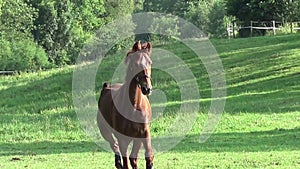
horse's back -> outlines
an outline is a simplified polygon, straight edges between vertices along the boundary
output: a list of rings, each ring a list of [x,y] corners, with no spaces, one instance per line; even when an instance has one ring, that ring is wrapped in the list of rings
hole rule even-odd
[[[99,112],[97,112],[102,114],[101,118],[102,116],[110,126],[111,124],[112,126],[112,120],[113,116],[112,112],[113,106],[113,94],[111,93],[118,91],[122,85],[123,84],[118,83],[116,84],[112,84],[104,83],[102,87],[102,88],[99,99],[98,104],[98,106]],[[99,122],[100,118],[98,114],[98,124]]]
[[[118,91],[123,84],[119,83],[113,84],[109,84],[106,82],[105,82],[102,87],[102,89],[100,95],[99,102],[98,106],[100,106],[99,104],[102,102],[108,102],[106,101],[112,100],[112,92]],[[99,108],[100,110],[100,107]]]

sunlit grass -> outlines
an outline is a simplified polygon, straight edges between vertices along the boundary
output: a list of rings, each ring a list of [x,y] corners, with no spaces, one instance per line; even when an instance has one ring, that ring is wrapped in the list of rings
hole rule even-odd
[[[205,143],[200,143],[199,139],[209,111],[211,98],[211,87],[207,72],[200,60],[188,49],[178,43],[159,47],[174,53],[182,58],[195,75],[201,98],[193,100],[181,100],[179,87],[175,80],[165,72],[153,69],[152,75],[154,89],[158,89],[165,94],[168,103],[160,102],[164,100],[153,100],[153,109],[167,106],[158,113],[154,112],[154,119],[151,126],[153,138],[163,135],[176,118],[181,104],[186,103],[199,103],[200,108],[196,119],[190,131],[177,134],[185,137],[178,145],[167,152],[155,155],[155,167],[167,169],[195,168],[300,168],[300,57],[299,34],[270,37],[260,37],[247,39],[211,40],[219,54],[224,66],[227,84],[227,98],[224,112],[213,134]],[[72,99],[72,74],[75,66],[33,73],[23,73],[19,75],[0,77],[0,168],[114,168],[113,154],[106,152],[97,146],[83,131],[77,118]],[[124,53],[120,53],[102,60],[96,79],[95,93],[86,93],[98,99],[99,91],[104,81],[112,81],[113,69],[123,62]],[[142,157],[139,162],[140,168],[146,166]],[[186,126],[177,126],[183,128]]]

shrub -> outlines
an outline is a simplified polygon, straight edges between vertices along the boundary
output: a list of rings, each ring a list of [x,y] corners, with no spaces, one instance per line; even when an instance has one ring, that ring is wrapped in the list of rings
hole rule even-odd
[[[25,39],[21,41],[18,41],[14,42],[14,41],[10,42],[4,39],[1,39],[0,44],[1,49],[0,56],[1,61],[0,65],[0,69],[3,70],[24,71],[33,71],[41,69],[50,68],[51,65],[49,64],[47,55],[43,49],[30,39]]]
[[[0,49],[1,47],[0,54],[0,70],[8,70],[7,67],[8,61],[9,63],[9,59],[12,55],[12,52],[10,46],[10,42],[5,39],[0,39]]]

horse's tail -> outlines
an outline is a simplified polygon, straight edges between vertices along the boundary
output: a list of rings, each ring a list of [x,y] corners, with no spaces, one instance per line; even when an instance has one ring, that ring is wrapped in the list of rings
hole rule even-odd
[[[104,84],[103,82],[102,89],[100,89],[100,96],[98,102],[98,107],[100,110],[100,106],[99,103],[100,105],[100,100],[102,100],[104,96],[104,94],[105,96],[108,90],[106,90],[109,86],[109,85],[106,81]]]
[[[102,90],[108,87],[110,85],[106,82],[104,82],[102,88]]]
[[[100,90],[101,95],[106,92],[104,92],[104,91],[111,86],[108,84],[110,83],[104,82],[102,86],[101,92]]]

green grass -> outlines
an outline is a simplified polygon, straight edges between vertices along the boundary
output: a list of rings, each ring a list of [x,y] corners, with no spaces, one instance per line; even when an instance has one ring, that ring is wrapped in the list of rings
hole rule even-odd
[[[206,119],[209,106],[210,90],[210,83],[205,68],[192,52],[179,43],[161,46],[156,46],[173,52],[184,60],[197,78],[200,94],[204,101],[200,103],[201,108],[195,123],[184,139],[175,147],[164,153],[155,154],[155,168],[171,169],[196,168],[300,168],[300,44],[300,34],[273,37],[260,37],[244,39],[218,40],[211,40],[218,52],[223,63],[226,75],[227,93],[225,110],[215,131],[205,143],[199,143],[199,135]],[[101,149],[96,150],[97,145],[85,135],[77,119],[72,100],[72,74],[74,66],[49,71],[33,73],[25,73],[18,75],[0,77],[0,168],[104,168],[113,168],[114,160],[112,154]],[[167,74],[158,70],[153,70],[153,86],[165,92],[168,101],[167,106],[162,115],[153,122],[151,127],[153,136],[160,136],[172,122],[181,103],[177,83]],[[120,55],[103,60],[98,76],[95,91],[99,91],[103,80],[110,80],[114,69],[123,59]],[[143,157],[139,162],[140,167],[145,168]]]

